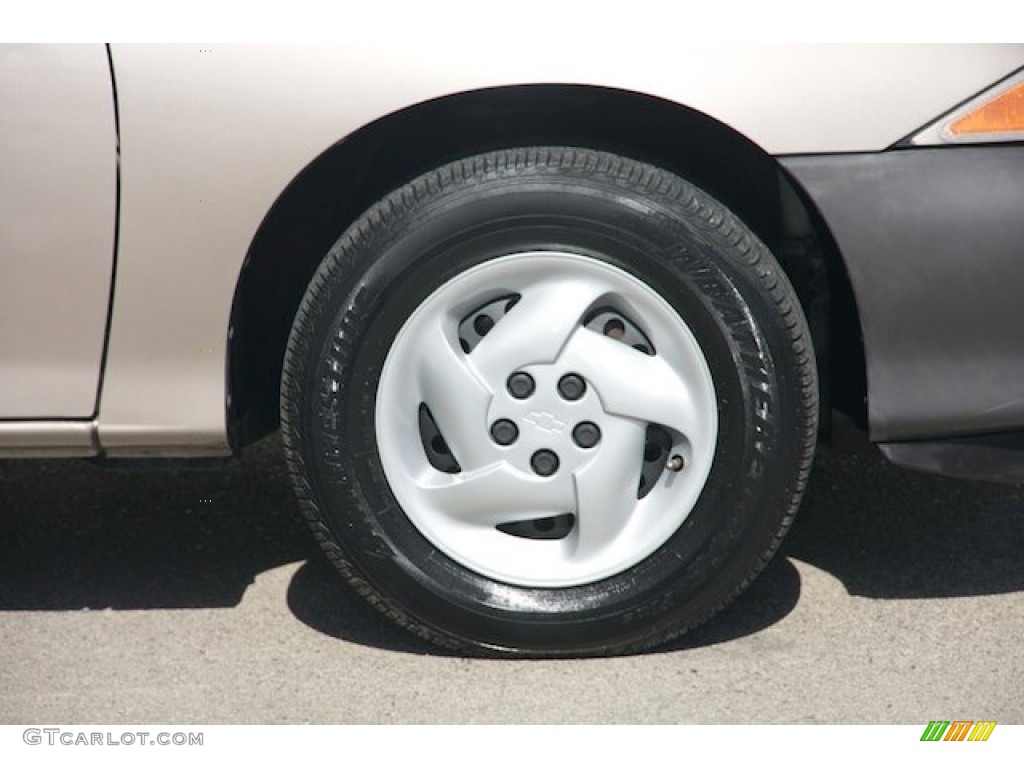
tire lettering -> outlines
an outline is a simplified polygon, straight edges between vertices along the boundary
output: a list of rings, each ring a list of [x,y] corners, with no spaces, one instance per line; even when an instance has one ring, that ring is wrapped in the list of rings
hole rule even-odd
[[[654,601],[638,608],[626,612],[622,615],[621,622],[628,625],[638,621],[645,621],[665,613],[671,609],[673,601],[673,593],[669,592]]]

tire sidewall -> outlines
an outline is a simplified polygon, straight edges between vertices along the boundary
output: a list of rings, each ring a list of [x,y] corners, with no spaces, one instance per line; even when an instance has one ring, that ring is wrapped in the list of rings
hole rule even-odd
[[[806,421],[792,384],[801,374],[784,353],[789,337],[767,285],[779,275],[752,270],[743,248],[764,248],[746,233],[740,239],[724,237],[718,221],[709,221],[671,196],[625,179],[540,165],[504,178],[499,174],[428,191],[415,199],[388,199],[374,209],[340,241],[325,261],[327,287],[314,301],[310,360],[303,373],[303,452],[324,522],[362,578],[416,622],[477,645],[552,653],[636,644],[700,621],[735,594],[752,575],[794,505],[794,471],[801,448],[796,431],[777,428]],[[431,544],[407,518],[392,493],[379,458],[374,425],[377,385],[391,342],[417,306],[440,286],[473,266],[500,256],[533,250],[564,251],[595,258],[623,269],[657,291],[677,312],[697,338],[712,374],[719,408],[719,430],[712,470],[696,505],[676,533],[652,555],[624,572],[592,584],[556,589],[524,588],[498,582],[462,567]],[[691,187],[688,194],[713,213],[724,208]]]

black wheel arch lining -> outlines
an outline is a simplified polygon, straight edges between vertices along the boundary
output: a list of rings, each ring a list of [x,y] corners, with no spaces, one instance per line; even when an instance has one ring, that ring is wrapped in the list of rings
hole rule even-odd
[[[836,393],[822,392],[822,404],[833,403],[863,425],[866,390],[859,321],[852,291],[837,245],[813,202],[776,160],[732,128],[694,109],[643,94],[593,86],[534,85],[504,87],[456,94],[414,105],[376,120],[335,143],[298,173],[264,218],[250,246],[235,290],[228,339],[227,420],[230,443],[237,450],[277,427],[282,362],[286,341],[297,307],[318,264],[343,231],[378,199],[420,174],[460,157],[513,146],[564,145],[604,150],[662,167],[702,188],[739,216],[778,256],[789,243],[802,243],[793,259],[779,258],[799,295],[814,332],[822,386],[841,381]],[[827,279],[815,276],[814,259],[821,260]],[[813,310],[810,304],[823,295],[823,309]],[[827,427],[827,410],[820,422]]]

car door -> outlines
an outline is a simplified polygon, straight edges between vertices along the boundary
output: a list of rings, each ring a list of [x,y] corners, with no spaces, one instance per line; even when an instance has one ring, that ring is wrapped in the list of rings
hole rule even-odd
[[[0,47],[0,325],[0,419],[89,419],[95,414],[110,296],[115,242],[117,195],[117,137],[114,95],[106,47],[102,45],[61,45],[9,45]]]

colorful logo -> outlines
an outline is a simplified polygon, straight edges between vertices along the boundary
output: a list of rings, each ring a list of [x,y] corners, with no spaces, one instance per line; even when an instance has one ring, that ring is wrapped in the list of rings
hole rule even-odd
[[[987,741],[992,732],[997,724],[996,721],[930,721],[921,737],[920,741]]]

